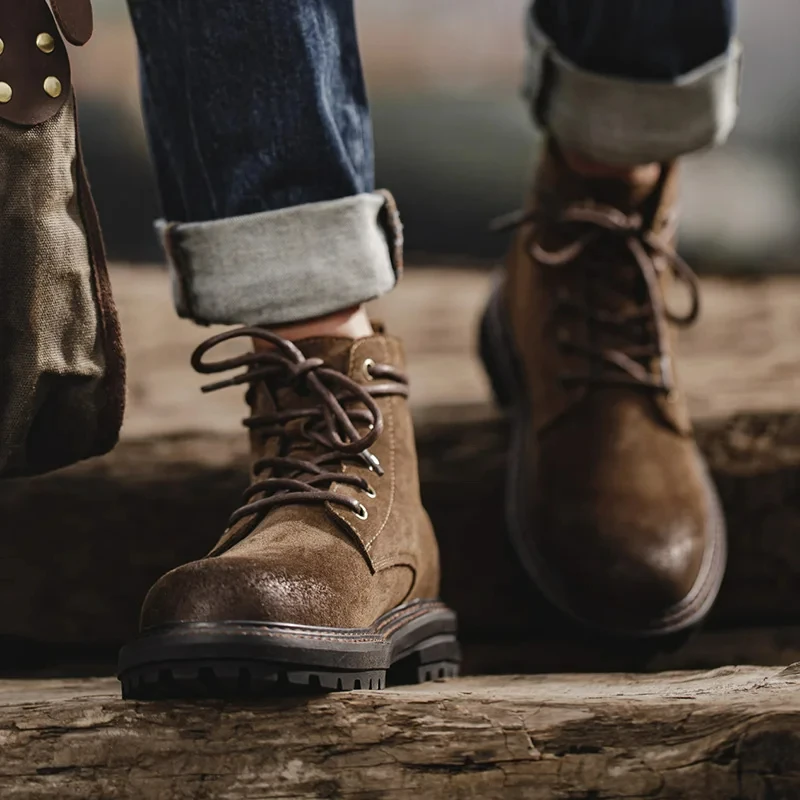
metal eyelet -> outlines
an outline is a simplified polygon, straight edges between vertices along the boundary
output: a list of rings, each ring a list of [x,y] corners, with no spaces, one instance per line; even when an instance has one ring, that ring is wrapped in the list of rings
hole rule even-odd
[[[362,367],[362,372],[365,378],[370,381],[375,380],[371,370],[375,365],[374,359],[368,358],[363,361]]]
[[[377,498],[377,494],[373,487],[368,484],[366,489],[363,490],[368,498],[373,499]]]
[[[357,518],[363,521],[367,519],[369,515],[367,510],[363,504],[359,503],[358,510],[353,512]]]

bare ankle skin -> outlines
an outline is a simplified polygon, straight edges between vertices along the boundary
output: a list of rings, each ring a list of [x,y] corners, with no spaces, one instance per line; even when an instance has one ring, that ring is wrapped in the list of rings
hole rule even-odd
[[[616,179],[626,182],[640,184],[650,184],[655,185],[661,175],[661,166],[658,162],[632,166],[621,166],[604,164],[588,158],[573,150],[562,149],[563,157],[570,169],[583,177],[591,179]]]
[[[374,332],[365,307],[363,305],[314,319],[270,328],[274,333],[286,339],[296,341],[313,337],[326,336],[336,336],[356,339],[371,336]],[[271,345],[259,340],[254,342],[256,349],[269,349]]]

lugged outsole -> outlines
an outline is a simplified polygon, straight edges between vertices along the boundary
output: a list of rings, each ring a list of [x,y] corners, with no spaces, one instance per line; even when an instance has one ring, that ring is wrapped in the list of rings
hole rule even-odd
[[[151,700],[174,698],[247,698],[319,692],[378,690],[390,685],[411,684],[458,676],[461,658],[455,614],[440,602],[418,600],[391,610],[366,629],[315,628],[306,626],[256,622],[176,623],[147,630],[120,652],[119,675],[124,699]]]
[[[459,676],[460,667],[457,662],[439,662],[428,664],[407,663],[408,658],[387,670],[339,673],[328,671],[295,669],[259,662],[236,662],[223,660],[202,662],[179,662],[158,664],[133,670],[121,677],[123,700],[148,700],[184,698],[250,698],[291,694],[298,691],[321,692],[380,690],[389,685],[426,682]]]

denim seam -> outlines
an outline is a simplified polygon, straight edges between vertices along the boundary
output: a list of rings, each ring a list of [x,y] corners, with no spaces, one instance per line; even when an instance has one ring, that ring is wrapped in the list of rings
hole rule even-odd
[[[203,181],[207,189],[210,205],[215,214],[218,210],[215,195],[208,170],[204,160],[202,150],[200,146],[194,114],[195,105],[192,101],[192,81],[185,78],[191,73],[191,58],[192,48],[182,46],[181,42],[176,42],[176,46],[181,47],[183,65],[184,89],[187,100],[186,107],[188,111],[188,128],[191,143]],[[184,9],[183,0],[177,0],[177,12],[179,19],[183,19]]]

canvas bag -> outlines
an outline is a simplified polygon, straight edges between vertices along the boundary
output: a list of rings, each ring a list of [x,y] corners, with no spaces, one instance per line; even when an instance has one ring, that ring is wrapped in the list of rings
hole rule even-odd
[[[109,451],[116,444],[124,410],[125,367],[119,325],[111,294],[101,234],[81,155],[68,55],[58,29],[71,44],[85,45],[93,31],[91,0],[51,0],[53,14],[44,0],[0,0],[0,273],[0,478],[34,475]]]

